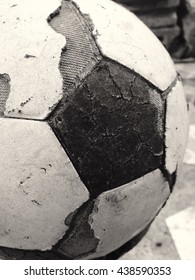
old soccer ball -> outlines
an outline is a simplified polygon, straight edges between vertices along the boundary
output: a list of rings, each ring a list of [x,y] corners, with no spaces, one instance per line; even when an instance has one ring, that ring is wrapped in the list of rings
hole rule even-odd
[[[0,201],[0,246],[5,258],[15,253],[19,255],[42,251],[53,256],[53,252],[70,259],[89,259],[102,257],[115,250],[136,236],[148,226],[165,203],[173,188],[184,152],[188,130],[187,107],[181,81],[167,52],[158,40],[136,16],[118,4],[108,0],[41,0],[14,0],[1,1],[0,72]]]

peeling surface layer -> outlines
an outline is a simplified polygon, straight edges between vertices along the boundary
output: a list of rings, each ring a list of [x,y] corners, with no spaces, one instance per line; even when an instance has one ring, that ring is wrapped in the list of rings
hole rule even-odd
[[[148,174],[143,177],[125,185],[110,191],[103,193],[95,200],[94,209],[89,218],[89,223],[94,231],[94,235],[100,240],[94,254],[90,254],[90,258],[96,258],[107,254],[121,246],[140,232],[151,222],[161,208],[168,197],[170,192],[168,183],[165,180],[160,170],[156,170]]]
[[[10,79],[9,75],[5,74],[0,74],[0,116],[3,116],[5,109],[6,102],[9,95],[10,89]]]
[[[1,202],[0,207],[1,216],[0,223],[0,246],[23,249],[42,250],[51,249],[51,246],[57,243],[64,235],[68,227],[64,222],[65,218],[72,212],[83,204],[89,197],[89,193],[81,181],[79,177],[66,154],[48,125],[42,122],[2,118],[0,121],[0,145],[1,149],[0,166],[0,172],[1,176],[0,185],[0,198]]]
[[[121,63],[139,74],[163,91],[166,90],[176,77],[176,74],[173,63],[168,53],[160,42],[148,28],[132,13],[123,7],[109,0],[74,0],[73,2],[77,5],[81,12],[85,17],[88,22],[91,21],[91,28],[96,39],[96,41],[103,55]]]
[[[13,6],[13,0],[0,1],[1,18],[0,16],[1,31],[0,42],[1,47],[0,58],[0,72],[9,74],[11,81],[11,88],[9,97],[6,103],[5,115],[13,117],[22,118],[43,119],[49,114],[51,109],[58,103],[62,96],[62,80],[58,66],[60,61],[61,50],[65,45],[65,39],[63,35],[58,34],[48,25],[47,20],[48,16],[60,5],[61,0],[41,0],[43,1],[35,0],[31,1],[27,0],[15,0]]]
[[[98,238],[94,237],[94,232],[90,225],[89,218],[89,217],[91,213],[94,208],[94,201],[88,201],[81,206],[77,212],[72,218],[72,220],[70,224],[70,227],[66,234],[63,238],[55,248],[56,249],[61,253],[67,257],[71,259],[78,259],[82,256],[84,256],[95,252],[95,250],[99,242]]]
[[[61,55],[60,66],[60,71],[63,78],[63,92],[65,96],[69,95],[69,94],[74,92],[75,88],[79,85],[81,80],[86,77],[101,58],[101,56],[87,25],[77,9],[71,3],[66,1],[62,1],[61,8],[59,14],[52,19],[49,23],[52,28],[57,32],[65,36],[66,40],[66,47],[63,51]]]
[[[188,114],[186,100],[184,91],[180,78],[169,94],[167,98],[167,107],[166,120],[165,143],[166,147],[165,152],[165,166],[167,170],[170,174],[174,173],[178,166],[182,161],[184,154],[186,146],[188,135],[189,123]]]
[[[162,161],[163,147],[163,124],[164,106],[160,94],[125,68],[117,64],[110,61],[104,61],[94,70],[77,90],[74,96],[65,101],[50,119],[50,123],[60,141],[64,147],[84,183],[88,188],[92,196],[95,197],[103,191],[123,185],[159,167]]]

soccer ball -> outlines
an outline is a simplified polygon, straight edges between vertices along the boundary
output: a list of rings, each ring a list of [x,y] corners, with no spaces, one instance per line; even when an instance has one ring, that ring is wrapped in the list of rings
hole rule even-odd
[[[120,5],[108,0],[41,0],[15,0],[13,5],[12,0],[1,2],[2,20],[0,63],[0,155],[0,242],[1,250],[6,253],[7,248],[19,249],[18,252],[57,252],[66,258],[75,259],[90,259],[102,257],[115,250],[136,236],[148,226],[165,203],[173,188],[184,152],[188,131],[187,107],[181,81],[167,52],[150,30],[133,14]]]

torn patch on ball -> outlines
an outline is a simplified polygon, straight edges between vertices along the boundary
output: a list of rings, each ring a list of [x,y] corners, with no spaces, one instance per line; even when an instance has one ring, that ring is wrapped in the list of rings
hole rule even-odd
[[[3,116],[5,111],[6,103],[7,100],[9,96],[10,90],[10,78],[8,74],[0,74],[0,116]]]
[[[52,16],[48,18],[48,22],[51,27],[58,33],[63,35],[66,39],[66,45],[63,49],[61,55],[59,66],[60,72],[63,79],[63,97],[65,98],[71,94],[73,94],[84,78],[86,78],[90,74],[93,69],[102,58],[98,48],[96,45],[93,37],[84,18],[76,7],[69,1],[62,1],[61,6]]]

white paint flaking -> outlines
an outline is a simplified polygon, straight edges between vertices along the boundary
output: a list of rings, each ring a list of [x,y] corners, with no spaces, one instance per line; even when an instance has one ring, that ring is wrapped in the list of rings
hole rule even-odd
[[[62,96],[62,78],[58,67],[60,62],[61,50],[66,44],[64,37],[53,30],[47,22],[47,17],[60,6],[61,0],[13,0],[1,0],[0,5],[1,16],[0,19],[1,29],[0,44],[1,48],[0,57],[0,73],[8,73],[11,79],[11,88],[9,97],[7,101],[5,115],[20,118],[43,119],[47,117],[53,107],[58,103]],[[25,55],[31,55],[36,57],[25,58]]]
[[[161,43],[149,29],[132,13],[123,7],[109,0],[74,0],[74,1],[81,11],[84,14],[89,16],[94,26],[93,34],[95,35],[97,43],[102,53],[106,56],[128,67],[148,80],[161,90],[166,90],[174,80],[176,76],[176,74],[173,63],[168,53]]]
[[[189,125],[187,106],[186,102],[185,95],[182,84],[179,79],[176,84],[172,90],[169,94],[167,98],[167,103],[166,126],[165,138],[166,152],[166,169],[171,173],[175,172],[178,165],[182,162],[185,151],[186,146],[188,137]]]
[[[149,224],[159,211],[169,195],[170,192],[168,184],[165,180],[160,170],[156,170],[136,180],[125,185],[103,193],[96,199],[94,210],[90,216],[89,221],[96,237],[100,240],[95,253],[89,256],[91,258],[96,258],[105,255],[118,248],[128,241],[144,229]]]
[[[83,204],[89,197],[88,191],[81,181],[75,169],[47,123],[27,120],[19,120],[18,119],[0,119],[0,172],[1,176],[0,181],[0,246],[27,249],[38,249],[43,250],[48,249],[64,236],[67,228],[64,222],[65,218],[72,212]]]

